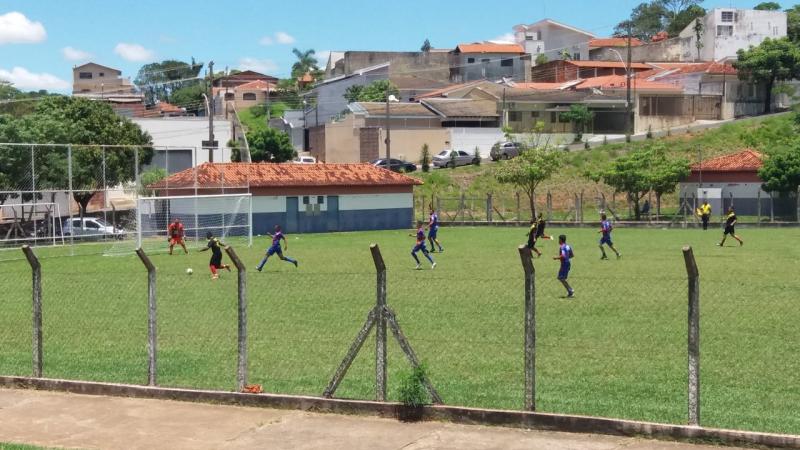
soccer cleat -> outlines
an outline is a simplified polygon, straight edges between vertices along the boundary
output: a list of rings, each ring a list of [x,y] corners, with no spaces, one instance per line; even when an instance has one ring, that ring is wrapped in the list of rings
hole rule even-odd
[[[441,247],[439,247],[439,253],[443,253],[444,249]]]
[[[722,247],[724,245],[721,243],[717,243],[716,246]]]
[[[211,279],[214,280],[215,280],[219,279],[219,275],[215,275],[217,274],[213,275],[212,275]]]
[[[435,269],[436,267],[436,263],[434,263],[436,262],[432,263],[431,270]]]
[[[605,254],[601,256],[601,260],[608,260],[607,254],[606,256]]]
[[[294,266],[297,268],[298,266],[298,261],[294,260],[296,261],[293,261]]]
[[[616,256],[617,259],[620,259],[622,257],[621,253],[618,253]]]
[[[574,290],[568,292],[567,298],[574,298],[574,294],[575,294]]]
[[[421,264],[417,264],[415,268],[415,270],[421,270]]]
[[[740,243],[740,247],[743,246],[743,241],[738,242]]]
[[[262,272],[262,267],[258,267],[255,269],[259,272]]]
[[[225,267],[228,272],[232,272],[231,271],[230,265],[228,265]]]

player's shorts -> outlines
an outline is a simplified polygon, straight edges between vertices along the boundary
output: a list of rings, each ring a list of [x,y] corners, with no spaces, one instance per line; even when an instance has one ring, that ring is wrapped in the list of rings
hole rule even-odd
[[[280,243],[271,246],[267,251],[267,255],[270,256],[277,254],[282,257],[282,249],[280,245]]]
[[[535,248],[536,240],[534,239],[529,238],[526,244],[526,247],[530,249],[534,249]]]
[[[561,280],[566,280],[568,277],[571,267],[571,263],[562,263],[559,270],[558,275],[558,279]]]
[[[210,261],[209,265],[214,267],[217,268],[221,268],[222,264],[222,255],[213,255],[210,260]]]
[[[733,236],[735,233],[735,226],[731,225],[732,226],[726,226],[724,231],[724,235],[729,235]]]
[[[423,253],[427,253],[428,252],[426,246],[424,242],[423,242],[416,244],[412,250],[412,253],[417,253],[415,252],[422,251]]]
[[[437,237],[438,230],[438,226],[436,226],[429,229],[428,236],[429,239],[436,239]]]
[[[613,243],[610,235],[605,235],[603,236],[602,236],[599,242],[600,245],[607,244],[605,245],[613,246]]]
[[[184,239],[181,237],[172,237],[169,242],[170,245],[172,246],[176,245],[180,245],[184,243]]]
[[[544,237],[545,233],[545,231],[544,226],[539,226],[541,227],[537,228],[536,234],[536,238],[540,238]]]

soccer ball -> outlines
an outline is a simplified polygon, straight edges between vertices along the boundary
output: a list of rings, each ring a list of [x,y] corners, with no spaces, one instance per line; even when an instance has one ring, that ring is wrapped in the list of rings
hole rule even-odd
[[[193,269],[191,268],[187,268],[186,270],[186,274],[188,275],[192,275],[193,273]]]

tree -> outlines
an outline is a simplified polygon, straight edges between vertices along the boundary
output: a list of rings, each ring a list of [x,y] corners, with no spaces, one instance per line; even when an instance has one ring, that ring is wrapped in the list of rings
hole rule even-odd
[[[140,180],[139,195],[149,197],[156,195],[154,190],[148,187],[164,179],[169,175],[165,168],[156,167],[141,173]]]
[[[420,50],[425,53],[430,52],[432,48],[430,41],[426,38]]]
[[[377,80],[365,86],[352,86],[347,89],[344,96],[349,102],[385,102],[389,95],[399,96],[399,91],[398,87],[388,80]]]
[[[561,60],[568,61],[572,59],[572,55],[568,49],[562,49],[560,53],[560,56]]]
[[[304,51],[294,48],[292,52],[298,60],[293,64],[291,74],[292,79],[296,80],[305,74],[311,72],[319,71],[318,61],[315,55],[315,49],[309,49]]]
[[[542,65],[548,63],[549,61],[548,57],[543,53],[541,53],[536,56],[535,61],[535,65]]]
[[[786,10],[787,16],[787,36],[791,41],[796,43],[800,42],[800,5],[796,5],[791,8]]]
[[[780,150],[772,151],[764,160],[763,165],[758,174],[760,179],[764,180],[763,189],[768,192],[778,192],[782,193],[797,192],[798,186],[800,186],[800,144],[797,144]]]
[[[707,13],[705,9],[697,5],[692,5],[687,8],[679,12],[674,18],[670,19],[667,28],[668,35],[671,37],[677,37],[683,30],[694,22],[695,22],[695,33],[697,30],[698,19],[704,18]]]
[[[285,162],[292,159],[296,154],[295,150],[291,143],[289,135],[284,132],[270,128],[260,129],[262,130],[247,131],[247,139],[251,154],[251,160],[254,162],[271,162],[278,163]]]
[[[345,90],[344,97],[349,103],[358,102],[364,87],[364,85],[352,85]]]
[[[528,198],[532,217],[536,216],[535,199],[535,192],[539,185],[550,178],[563,164],[562,154],[557,150],[547,146],[531,147],[521,153],[518,157],[497,164],[496,178],[499,182],[512,185],[525,192]]]
[[[681,13],[699,5],[704,0],[657,0],[652,3],[659,3],[665,10],[667,18],[671,21],[678,17]]]
[[[671,159],[666,156],[666,148],[664,144],[659,143],[652,146],[650,150],[651,154],[650,168],[649,173],[651,188],[656,197],[656,211],[657,217],[661,215],[661,200],[664,194],[673,193],[676,189],[679,182],[686,179],[690,173],[690,168],[688,160],[681,158]]]
[[[422,146],[421,153],[421,157],[420,162],[422,171],[426,173],[429,172],[431,159],[429,147],[427,143]]]
[[[203,94],[207,94],[207,89],[205,83],[199,82],[192,85],[182,87],[172,92],[170,99],[170,103],[185,108],[187,112],[198,114],[200,111],[205,109]]]
[[[775,2],[762,2],[757,5],[753,8],[754,10],[771,11],[776,11],[781,9],[781,5]]]
[[[705,31],[704,24],[699,17],[695,19],[695,23],[693,28],[695,33],[695,40],[696,40],[695,44],[697,51],[697,61],[702,61],[701,55],[701,51],[704,45],[702,38]]]
[[[668,12],[664,6],[660,1],[652,1],[639,4],[633,9],[630,19],[620,22],[615,28],[614,35],[620,37],[627,37],[630,26],[631,36],[648,42],[655,34],[665,29],[665,23]]]
[[[594,117],[594,113],[588,109],[587,105],[576,104],[570,105],[570,110],[561,114],[562,121],[571,121],[576,135],[575,142],[582,141],[583,134],[586,128],[587,124],[591,123]]]
[[[739,79],[763,84],[766,89],[764,108],[764,113],[769,113],[771,108],[773,90],[777,81],[789,80],[800,75],[800,49],[797,44],[791,42],[788,38],[774,39],[767,38],[757,47],[751,47],[746,50],[741,49],[737,51],[738,61],[733,63],[739,74]]]
[[[204,64],[192,58],[190,63],[177,60],[165,60],[160,62],[147,64],[140,68],[134,82],[145,94],[146,103],[151,105],[159,101],[171,101],[170,97],[172,93],[186,86],[198,84],[197,78]]]

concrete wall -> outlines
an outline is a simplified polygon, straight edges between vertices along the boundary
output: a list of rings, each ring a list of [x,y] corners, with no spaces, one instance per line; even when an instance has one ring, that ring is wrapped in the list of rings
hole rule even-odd
[[[342,79],[321,84],[315,87],[312,92],[317,98],[316,112],[312,107],[310,112],[306,116],[309,126],[313,126],[324,124],[347,109],[348,104],[344,96],[345,93],[348,88],[355,85],[367,85],[378,80],[385,80],[389,78],[389,66],[377,69],[361,75],[355,75]]]
[[[538,54],[544,54],[550,61],[560,59],[562,49],[567,49],[571,55],[578,53],[581,60],[589,59],[589,55],[588,42],[591,38],[585,34],[577,32],[547,23],[545,23],[526,32],[520,31],[515,31],[515,41],[523,46],[526,52],[532,55],[531,60],[534,62]],[[526,40],[526,34],[534,36],[534,40]],[[538,30],[541,40],[536,40],[535,34]]]
[[[326,73],[326,78],[331,78],[342,75],[351,74],[361,69],[389,62],[391,74],[403,74],[407,75],[418,73],[423,69],[422,78],[443,82],[449,82],[450,70],[449,52],[443,51],[419,52],[401,52],[347,51],[343,58],[333,69],[330,73]]]
[[[758,215],[760,206],[762,216],[767,217],[773,214],[777,216],[795,216],[797,211],[797,200],[796,195],[781,195],[777,193],[771,194],[761,190],[762,182],[732,183],[720,182],[703,182],[703,189],[713,188],[722,189],[722,200],[709,200],[709,204],[713,207],[713,215],[718,216],[725,211],[731,204],[739,215]],[[693,200],[693,195],[696,197],[700,184],[686,182],[680,184],[680,197]],[[703,199],[698,199],[699,204]]]
[[[496,80],[504,78],[512,78],[516,81],[524,82],[530,80],[530,61],[527,55],[523,56],[516,54],[478,54],[462,53],[453,55],[453,67],[451,71],[450,82],[459,83],[485,79]],[[511,66],[502,66],[503,61],[510,61]]]
[[[489,158],[489,154],[491,149],[494,144],[505,140],[505,134],[498,128],[447,128],[450,132],[450,142],[451,148],[463,150],[471,154],[477,146],[478,147],[482,158]]]
[[[154,147],[167,147],[177,149],[197,149],[195,163],[200,164],[208,162],[208,150],[201,149],[203,140],[208,140],[208,118],[201,118],[181,117],[179,118],[167,118],[149,119],[135,118],[131,120],[152,136]],[[231,149],[224,146],[232,139],[232,129],[230,121],[217,118],[214,122],[214,135],[221,148],[214,151],[214,162],[231,162]]]
[[[352,119],[325,125],[325,144],[324,161],[330,163],[347,163],[362,162],[360,157],[359,128],[353,127]]]

